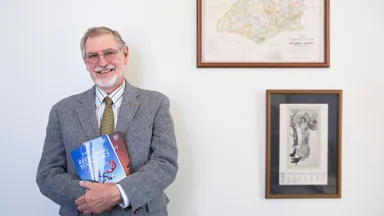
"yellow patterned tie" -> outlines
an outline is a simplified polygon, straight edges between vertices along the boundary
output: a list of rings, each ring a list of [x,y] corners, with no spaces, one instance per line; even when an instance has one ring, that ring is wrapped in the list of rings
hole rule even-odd
[[[114,131],[114,116],[112,108],[112,104],[113,102],[109,97],[105,97],[104,101],[105,101],[106,104],[104,112],[102,118],[100,128],[100,133],[101,135],[113,133]]]

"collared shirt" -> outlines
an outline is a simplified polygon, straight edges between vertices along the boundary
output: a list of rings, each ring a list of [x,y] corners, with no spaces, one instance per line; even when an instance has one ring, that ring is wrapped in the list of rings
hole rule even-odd
[[[125,86],[125,82],[123,82],[123,84],[114,91],[108,95],[107,93],[106,93],[98,87],[96,85],[96,94],[95,98],[96,112],[96,116],[99,128],[100,126],[101,121],[105,107],[104,97],[109,96],[112,100],[113,102],[112,107],[114,115],[114,127],[116,130],[116,127],[118,116],[119,111],[122,101]],[[118,183],[117,186],[119,190],[123,200],[123,203],[119,203],[120,207],[125,208],[129,206],[130,202],[126,194],[122,188]]]
[[[96,98],[95,96],[96,112],[98,125],[100,128],[100,123],[102,118],[105,107],[104,97],[109,96],[112,100],[113,102],[112,107],[114,115],[114,128],[116,129],[117,118],[118,116],[120,105],[121,107],[123,93],[124,93],[125,82],[123,82],[123,84],[110,94],[109,95],[102,90],[98,87],[96,87]]]

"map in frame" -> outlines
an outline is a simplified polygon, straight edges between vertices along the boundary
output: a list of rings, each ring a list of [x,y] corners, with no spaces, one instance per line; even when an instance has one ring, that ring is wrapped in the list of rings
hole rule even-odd
[[[198,32],[197,48],[198,52],[198,67],[329,67],[329,0],[198,0],[197,16]]]

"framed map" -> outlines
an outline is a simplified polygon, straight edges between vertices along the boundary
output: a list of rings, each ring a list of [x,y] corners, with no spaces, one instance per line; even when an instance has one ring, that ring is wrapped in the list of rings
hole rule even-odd
[[[197,67],[330,67],[329,32],[329,0],[197,0]]]
[[[342,90],[267,90],[267,115],[266,176],[266,198],[341,198],[341,134],[342,130],[341,126],[342,114]]]

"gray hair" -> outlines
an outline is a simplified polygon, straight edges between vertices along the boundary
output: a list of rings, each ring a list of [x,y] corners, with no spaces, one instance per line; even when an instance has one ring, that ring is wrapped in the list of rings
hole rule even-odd
[[[85,45],[88,38],[91,37],[97,36],[103,34],[111,34],[115,37],[114,38],[118,44],[120,49],[124,48],[126,44],[125,43],[118,32],[111,29],[107,27],[101,26],[103,27],[96,27],[90,28],[86,31],[84,35],[81,39],[80,48],[81,48],[82,56],[85,57],[86,53],[85,49]]]

